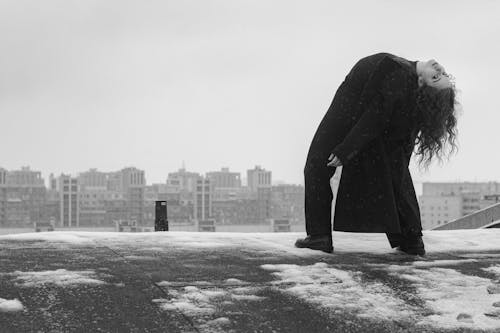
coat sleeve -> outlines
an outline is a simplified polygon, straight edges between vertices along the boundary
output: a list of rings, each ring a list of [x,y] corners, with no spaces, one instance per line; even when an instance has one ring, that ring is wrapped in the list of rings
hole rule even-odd
[[[407,78],[403,70],[399,68],[379,66],[367,83],[360,99],[366,98],[363,94],[370,94],[369,99],[364,103],[365,109],[360,118],[346,136],[342,142],[333,149],[332,154],[338,157],[343,165],[347,163],[372,140],[380,135],[389,125],[392,113],[397,103],[401,100],[406,84]]]

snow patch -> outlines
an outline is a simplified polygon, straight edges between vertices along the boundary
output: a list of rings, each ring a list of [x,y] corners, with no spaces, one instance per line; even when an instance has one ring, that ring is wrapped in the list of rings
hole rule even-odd
[[[261,265],[263,269],[271,271],[279,280],[272,282],[275,286],[306,301],[335,312],[347,311],[360,317],[388,320],[412,320],[423,326],[428,325],[451,329],[460,327],[484,329],[500,329],[500,321],[496,315],[494,304],[500,301],[500,295],[490,291],[499,284],[493,284],[490,279],[463,274],[453,269],[433,266],[452,266],[470,262],[470,260],[438,260],[434,261],[418,261],[408,265],[373,264],[372,267],[378,267],[396,278],[408,281],[417,291],[416,296],[424,301],[425,307],[408,304],[396,295],[394,291],[383,283],[363,280],[361,272],[340,270],[322,262],[305,266],[285,264],[271,265]],[[484,269],[496,273],[498,266]],[[410,289],[408,297],[414,296]],[[428,314],[431,309],[433,314]]]
[[[273,275],[277,276],[281,280],[273,282],[277,287],[304,300],[335,311],[347,309],[360,317],[390,320],[402,320],[413,316],[413,309],[403,301],[395,296],[393,290],[381,283],[371,282],[362,282],[361,277],[361,272],[340,270],[329,266],[325,263],[320,262],[313,265],[304,266],[285,264],[273,265],[269,264],[260,266],[266,270],[274,271]]]
[[[485,329],[500,329],[500,321],[484,314],[493,310],[492,304],[500,300],[500,295],[494,295],[488,294],[487,289],[491,284],[491,280],[482,277],[465,275],[453,269],[445,268],[436,268],[422,269],[411,266],[386,265],[386,270],[393,276],[404,279],[412,283],[417,290],[418,295],[434,313],[421,319],[420,324],[425,325],[430,323],[436,326],[447,328],[454,328],[463,327]]]
[[[24,307],[21,302],[17,299],[9,300],[1,298],[0,299],[0,313],[3,312],[14,312],[23,311]]]
[[[224,289],[220,288],[208,287],[203,288],[202,285],[189,285],[182,288],[168,290],[170,299],[156,299],[152,301],[160,304],[161,308],[165,310],[179,310],[188,315],[207,315],[214,314],[218,308],[224,305],[228,305],[233,304],[232,300],[247,301],[259,301],[266,298],[253,294],[259,290],[259,288],[247,287],[239,287],[233,288],[224,286]],[[157,285],[172,287],[173,283],[168,281],[162,281]],[[238,280],[241,284],[245,284],[245,281]]]
[[[248,283],[246,282],[236,278],[230,278],[225,280],[225,284],[230,285],[244,285]]]
[[[199,326],[201,332],[224,332],[227,327],[231,324],[231,321],[226,317],[221,317],[214,319],[206,322],[206,323]]]
[[[161,308],[165,310],[179,310],[188,315],[207,315],[215,313],[216,309],[215,304],[217,298],[225,297],[226,293],[222,290],[202,290],[194,286],[187,286],[180,290],[169,290],[168,292],[171,299],[153,300],[161,303]]]
[[[477,262],[477,260],[475,259],[459,259],[457,260],[443,260],[423,261],[416,261],[412,262],[412,266],[417,267],[427,267],[446,266],[456,266],[461,264],[468,263]]]
[[[126,259],[133,260],[158,260],[158,258],[157,257],[149,256],[132,255],[128,255],[123,257]]]
[[[494,265],[496,266],[491,266],[487,268],[483,268],[484,271],[495,274],[496,275],[499,277],[500,277],[500,265]]]
[[[186,282],[184,281],[176,281],[178,282],[172,281],[160,281],[162,282],[157,282],[156,284],[161,287],[163,286],[166,287],[182,287],[186,285]],[[193,281],[189,282],[189,285],[198,286],[211,286],[214,284],[213,283],[206,281]]]
[[[20,285],[24,287],[33,287],[45,284],[54,284],[60,286],[69,286],[83,284],[98,285],[105,284],[106,282],[96,279],[96,274],[94,270],[76,271],[69,271],[65,269],[57,269],[59,270],[37,271],[27,271],[29,272],[15,271],[12,273],[8,273],[8,275],[15,276],[15,281]]]
[[[239,295],[236,294],[232,295],[232,299],[233,298],[240,301],[258,301],[266,299],[266,297],[254,295]]]

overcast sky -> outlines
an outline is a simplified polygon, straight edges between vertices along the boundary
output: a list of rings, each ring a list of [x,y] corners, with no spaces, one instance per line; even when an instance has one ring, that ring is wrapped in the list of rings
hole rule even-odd
[[[459,118],[459,151],[445,164],[434,163],[427,172],[419,172],[414,158],[410,168],[415,181],[499,181],[500,160],[499,147],[500,110],[498,103],[500,44],[500,1],[430,1],[379,0],[375,1],[308,1],[179,0],[175,1],[73,0],[45,1],[0,0],[0,166],[11,171],[27,164],[47,178],[49,173],[78,173],[94,167],[102,171],[115,171],[127,166],[145,169],[148,183],[165,181],[168,173],[180,169],[184,160],[187,170],[203,173],[227,167],[246,176],[246,170],[258,165],[273,172],[273,179],[303,184],[303,169],[309,144],[339,85],[354,63],[361,57],[378,52],[390,52],[411,60],[437,59],[455,77],[463,110]]]

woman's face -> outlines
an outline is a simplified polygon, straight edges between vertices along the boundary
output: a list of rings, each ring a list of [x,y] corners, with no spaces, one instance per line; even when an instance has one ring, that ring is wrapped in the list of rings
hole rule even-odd
[[[450,77],[445,71],[444,67],[437,62],[433,59],[423,63],[425,64],[422,67],[422,71],[419,77],[419,86],[421,86],[425,83],[426,85],[440,89],[448,88],[452,87],[452,82],[450,81]]]

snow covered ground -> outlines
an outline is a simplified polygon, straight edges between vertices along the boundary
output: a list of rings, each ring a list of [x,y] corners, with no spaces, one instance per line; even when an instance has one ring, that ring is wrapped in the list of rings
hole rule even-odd
[[[124,243],[134,245],[153,243],[157,245],[166,244],[174,246],[193,247],[200,248],[239,246],[251,246],[257,244],[265,249],[273,251],[284,252],[300,256],[319,255],[318,251],[303,249],[298,249],[293,246],[295,239],[306,236],[301,233],[242,233],[220,232],[214,233],[192,232],[156,232],[134,233],[69,231],[61,232],[56,232],[29,233],[0,235],[0,240],[38,240],[79,244],[89,244],[95,241],[103,241],[117,244]],[[427,253],[460,251],[465,252],[500,251],[500,229],[475,229],[473,230],[434,231],[424,231],[424,240]],[[333,240],[336,253],[351,252],[363,252],[377,254],[395,253],[388,245],[385,234],[350,233],[338,232],[333,232]]]
[[[296,238],[305,236],[300,233],[209,233],[183,232],[142,233],[86,232],[62,232],[30,233],[0,236],[0,241],[42,241],[56,247],[60,244],[80,246],[104,245],[114,249],[139,249],[141,253],[124,255],[124,260],[153,262],[163,254],[167,254],[174,250],[196,251],[201,261],[204,252],[224,251],[238,249],[258,253],[261,259],[254,269],[273,276],[272,282],[257,284],[240,277],[229,278],[216,285],[211,281],[192,281],[184,283],[165,280],[157,282],[157,286],[168,289],[168,297],[150,300],[164,311],[179,311],[194,318],[207,318],[200,327],[218,327],[222,330],[232,322],[230,316],[209,317],[221,309],[237,302],[263,302],[269,297],[263,296],[265,290],[274,290],[308,303],[333,317],[346,311],[360,319],[381,320],[450,329],[500,330],[500,229],[482,229],[484,230],[424,231],[424,239],[427,253],[425,257],[408,256],[390,248],[384,234],[333,233],[335,251],[333,255],[307,249],[297,249],[293,245]],[[95,285],[105,284],[109,276],[92,270],[57,269],[40,271],[0,271],[0,275],[9,276],[19,287],[26,288],[49,284],[66,287],[78,284]],[[24,310],[20,301],[0,298],[0,312]],[[348,256],[355,256],[356,262],[347,264],[339,259]],[[144,255],[145,250],[156,255]],[[374,259],[363,261],[363,257]],[[268,263],[261,262],[269,257]]]

